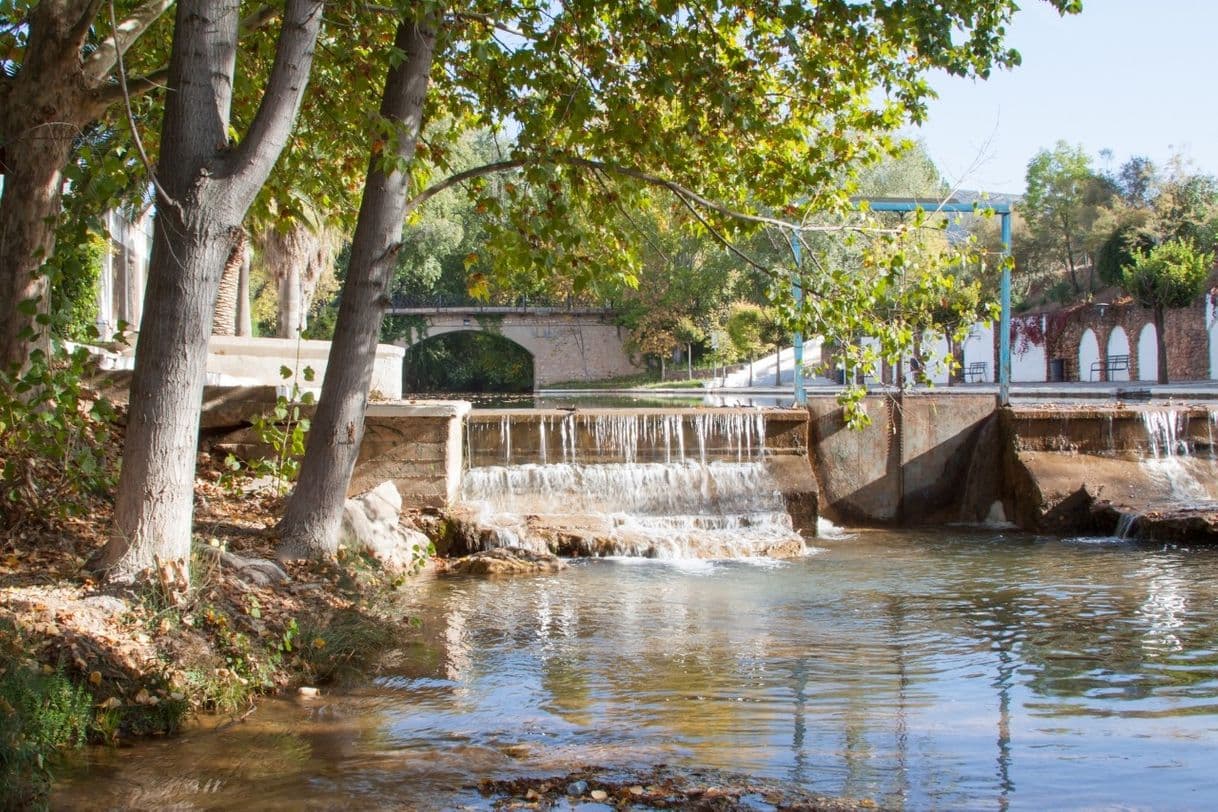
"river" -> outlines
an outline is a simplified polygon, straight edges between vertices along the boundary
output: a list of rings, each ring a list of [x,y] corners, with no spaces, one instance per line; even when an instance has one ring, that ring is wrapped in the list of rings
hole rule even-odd
[[[1005,532],[940,529],[929,531],[869,531],[818,541],[810,555],[790,561],[581,560],[560,574],[493,580],[422,576],[402,593],[420,622],[385,675],[315,700],[265,700],[249,719],[218,732],[201,727],[178,738],[92,751],[60,780],[52,803],[59,808],[446,808],[490,805],[475,789],[478,780],[526,774],[561,775],[575,765],[707,767],[781,782],[817,793],[871,799],[882,807],[922,809],[1215,808],[1218,796],[1218,550],[1152,547],[1111,540],[1058,540]]]

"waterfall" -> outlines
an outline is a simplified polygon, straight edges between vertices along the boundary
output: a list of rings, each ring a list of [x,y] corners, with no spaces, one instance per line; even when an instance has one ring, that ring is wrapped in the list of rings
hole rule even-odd
[[[1188,440],[1188,412],[1181,410],[1148,410],[1141,413],[1152,457],[1171,457],[1179,455],[1186,456],[1190,454],[1191,450]]]
[[[799,554],[805,547],[787,512],[785,500],[766,464],[766,422],[760,410],[733,410],[720,412],[659,410],[539,415],[535,413],[472,415],[467,436],[472,465],[464,474],[455,514],[476,525],[481,547],[515,546],[567,555],[616,555],[661,558],[726,558]],[[528,437],[537,432],[536,444]]]
[[[1195,458],[1189,431],[1189,411],[1184,409],[1144,410],[1142,417],[1146,431],[1149,457],[1141,460],[1141,465],[1154,482],[1159,483],[1170,495],[1172,502],[1183,504],[1194,504],[1211,500],[1212,470],[1208,469],[1209,461]],[[1212,411],[1206,427],[1212,434]]]
[[[1140,517],[1138,513],[1124,512],[1120,514],[1113,536],[1122,540],[1127,540],[1132,536],[1137,522]]]
[[[769,548],[801,541],[795,532],[782,495],[762,462],[688,461],[675,463],[557,464],[480,467],[465,472],[459,502],[488,533],[481,534],[485,546],[520,546],[539,551],[556,549],[567,554],[634,555],[663,558],[743,557],[765,554]]]

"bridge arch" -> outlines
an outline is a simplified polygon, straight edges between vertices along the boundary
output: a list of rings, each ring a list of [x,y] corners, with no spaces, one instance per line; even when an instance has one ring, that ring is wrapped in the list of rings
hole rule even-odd
[[[409,348],[425,340],[450,333],[475,332],[492,333],[520,346],[532,356],[534,388],[541,388],[549,384],[570,381],[595,381],[635,374],[643,370],[625,349],[629,331],[615,323],[611,311],[549,308],[466,307],[462,308],[390,308],[389,315],[413,317],[417,322],[409,337],[394,343]]]
[[[467,330],[444,332],[415,341],[405,352],[402,369],[403,392],[495,392],[508,393],[529,392],[534,389],[535,367],[533,356],[528,349],[507,338],[488,331]]]

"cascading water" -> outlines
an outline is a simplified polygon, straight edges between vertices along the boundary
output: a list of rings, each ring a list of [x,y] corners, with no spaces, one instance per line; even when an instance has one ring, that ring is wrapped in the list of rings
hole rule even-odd
[[[796,554],[804,550],[803,540],[794,529],[781,492],[765,463],[765,418],[760,411],[572,414],[557,416],[500,416],[497,439],[485,425],[469,430],[469,457],[477,463],[464,473],[458,510],[478,526],[478,547],[513,546],[568,555],[613,555],[661,558],[728,558]],[[520,436],[536,433],[536,455],[522,450],[534,445],[512,436],[514,427]],[[498,443],[496,450],[476,447],[479,439]]]
[[[1189,411],[1181,409],[1166,409],[1162,410],[1147,410],[1142,413],[1150,456],[1141,461],[1142,466],[1154,480],[1161,482],[1171,495],[1172,500],[1184,504],[1191,504],[1211,500],[1213,496],[1206,482],[1210,477],[1198,477],[1192,454],[1193,450],[1189,430]]]

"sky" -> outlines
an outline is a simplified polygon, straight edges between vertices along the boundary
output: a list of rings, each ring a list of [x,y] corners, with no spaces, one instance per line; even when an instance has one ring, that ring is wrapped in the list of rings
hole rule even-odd
[[[1045,0],[1025,0],[1008,31],[1008,43],[1020,52],[1023,64],[1009,71],[995,71],[987,81],[973,81],[941,74],[931,80],[940,98],[930,104],[927,122],[909,134],[923,141],[943,176],[955,187],[997,193],[1023,193],[1026,165],[1039,149],[1051,147],[1059,139],[1085,147],[1097,169],[1116,168],[1132,155],[1146,155],[1162,166],[1175,151],[1189,157],[1197,170],[1218,175],[1218,67],[1211,58],[1218,39],[1218,0],[1083,0],[1083,13],[1062,18]],[[1099,155],[1104,148],[1113,151],[1110,167]]]

